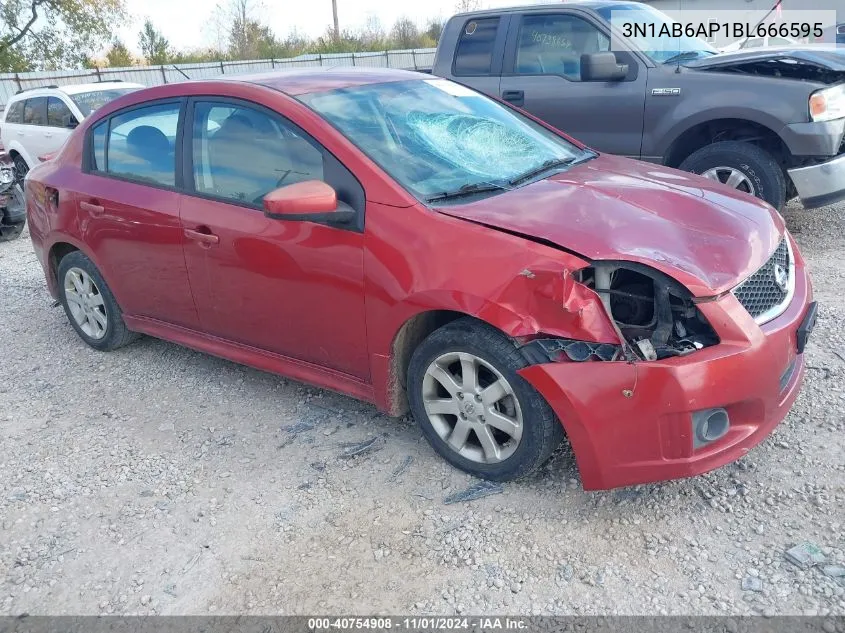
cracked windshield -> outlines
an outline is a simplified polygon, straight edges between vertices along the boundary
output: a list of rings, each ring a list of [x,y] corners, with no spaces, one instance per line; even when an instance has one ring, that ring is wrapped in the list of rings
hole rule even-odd
[[[364,86],[301,96],[300,99],[327,119],[386,171],[414,194],[425,199],[440,198],[454,192],[496,191],[512,188],[520,178],[545,166],[563,166],[580,158],[584,151],[517,113],[463,86],[444,80],[416,80]]]

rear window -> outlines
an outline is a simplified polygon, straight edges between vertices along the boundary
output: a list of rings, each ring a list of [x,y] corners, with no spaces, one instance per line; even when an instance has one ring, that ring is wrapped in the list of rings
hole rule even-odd
[[[35,125],[47,125],[47,99],[45,96],[26,100],[23,113],[24,124]]]
[[[9,123],[21,123],[23,119],[23,101],[17,101],[10,104],[7,109],[6,114],[5,121]]]
[[[454,67],[454,75],[486,75],[491,73],[494,45],[499,23],[499,17],[494,18],[476,19],[469,20],[462,29],[457,48]]]

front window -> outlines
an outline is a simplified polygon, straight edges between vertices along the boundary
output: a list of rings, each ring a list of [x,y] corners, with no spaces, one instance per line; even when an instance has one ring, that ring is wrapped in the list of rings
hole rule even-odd
[[[519,74],[556,74],[573,81],[581,81],[581,55],[610,51],[610,39],[594,25],[579,17],[567,14],[525,16],[520,27],[516,58],[515,72]]]
[[[642,4],[624,4],[601,7],[596,10],[604,19],[620,29],[623,22],[648,25],[648,34],[644,37],[639,34],[629,39],[635,46],[657,63],[690,61],[715,54],[719,51],[700,38],[687,36],[677,37],[659,36],[661,30],[671,32],[674,20],[662,12],[650,6]],[[653,27],[654,37],[649,36]],[[663,25],[668,26],[666,30],[662,29]]]
[[[233,104],[202,101],[196,103],[193,116],[192,149],[194,186],[199,193],[261,206],[264,196],[278,187],[310,180],[323,180],[323,154],[286,121],[265,111]]]
[[[489,184],[500,190],[511,188],[513,181],[547,163],[575,161],[586,152],[524,116],[469,89],[449,81],[433,79],[378,84],[303,95],[298,98],[324,117],[409,191],[423,199],[465,188]]]
[[[47,104],[47,125],[52,127],[71,128],[75,127],[78,123],[75,116],[71,112],[67,105],[61,99],[54,97],[49,97]]]
[[[99,90],[69,95],[80,111],[84,118],[89,116],[92,112],[113,100],[124,95],[140,89],[135,87],[129,87],[127,88],[116,88],[104,90]]]

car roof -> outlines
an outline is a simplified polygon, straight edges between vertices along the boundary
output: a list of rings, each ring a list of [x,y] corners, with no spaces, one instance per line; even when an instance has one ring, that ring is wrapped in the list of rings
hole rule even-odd
[[[63,93],[68,95],[125,88],[136,88],[141,89],[147,87],[141,84],[121,81],[106,81],[100,82],[55,86],[44,86],[25,89],[12,96],[8,102],[39,96],[53,95],[57,93]]]
[[[564,9],[570,7],[575,7],[591,9],[611,8],[615,6],[620,6],[636,4],[645,4],[636,0],[564,0],[564,2],[517,5],[500,7],[466,12],[457,14],[453,17],[460,17],[482,15],[496,15],[513,11],[554,10]]]
[[[401,81],[433,79],[431,75],[413,71],[385,68],[319,67],[301,69],[276,71],[254,74],[246,74],[215,78],[219,81],[231,81],[251,83],[271,88],[292,96],[360,86]]]
[[[62,91],[68,94],[77,94],[85,92],[91,92],[105,90],[109,90],[117,88],[144,88],[144,85],[137,83],[118,81],[113,82],[96,82],[63,86],[59,86],[58,90]]]

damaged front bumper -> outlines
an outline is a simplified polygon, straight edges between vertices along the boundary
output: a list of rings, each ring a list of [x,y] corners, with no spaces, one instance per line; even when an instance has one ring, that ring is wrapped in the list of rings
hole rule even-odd
[[[790,176],[801,200],[805,208],[810,209],[829,205],[845,199],[845,153],[826,162],[787,170]]]
[[[22,192],[18,186],[14,185],[11,189],[0,195],[0,223],[7,225],[12,225],[23,224],[26,219],[26,210]]]
[[[758,326],[732,293],[699,306],[704,314],[717,327],[720,343],[688,355],[647,362],[604,361],[543,363],[529,366],[519,372],[551,405],[565,429],[575,455],[585,490],[605,489],[698,475],[740,458],[772,432],[775,426],[786,416],[798,394],[804,376],[803,344],[812,325],[806,318],[815,314],[810,281],[803,266],[797,269],[795,293],[789,306],[779,317]],[[696,422],[712,411],[725,412],[729,422],[715,440],[701,442],[696,436]]]

